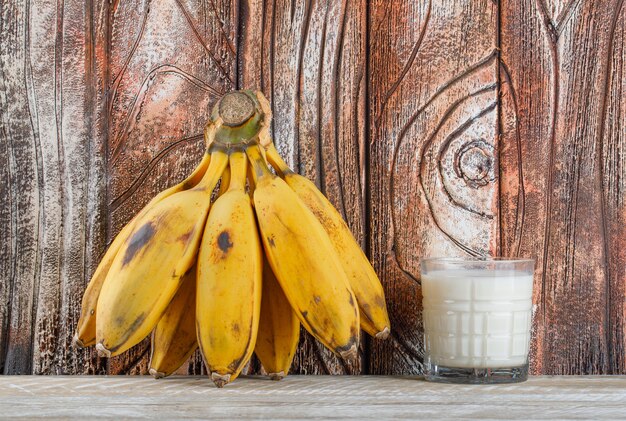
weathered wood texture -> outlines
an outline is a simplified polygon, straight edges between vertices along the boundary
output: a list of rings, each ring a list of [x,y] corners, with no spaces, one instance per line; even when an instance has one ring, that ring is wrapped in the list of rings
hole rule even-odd
[[[157,381],[143,376],[125,377],[59,376],[51,377],[12,376],[0,378],[0,410],[5,417],[72,419],[76,418],[121,419],[137,418],[154,419],[266,419],[279,420],[328,419],[363,420],[400,419],[529,420],[583,419],[604,420],[624,419],[626,409],[626,380],[625,376],[535,377],[522,384],[488,386],[432,384],[415,377],[357,376],[291,376],[279,382],[259,377],[242,377],[223,389],[216,389],[207,378],[174,377]]]
[[[373,343],[370,367],[372,373],[417,373],[422,362],[421,289],[419,283],[419,256],[481,255],[496,254],[497,200],[497,71],[497,6],[491,1],[414,2],[410,1],[381,1],[371,2],[370,74],[370,116],[371,256],[386,288],[391,312],[392,336],[390,341]]]
[[[0,329],[0,364],[4,373],[80,373],[87,364],[91,371],[100,371],[100,365],[88,361],[91,351],[77,352],[70,346],[81,296],[95,256],[102,250],[106,178],[104,137],[93,135],[97,122],[93,112],[103,98],[98,90],[101,69],[96,67],[93,37],[98,30],[92,18],[101,12],[101,2],[68,1],[61,3],[50,1],[3,1],[0,5],[0,137],[1,197],[0,226],[2,231]]]
[[[626,214],[625,193],[626,159],[625,90],[624,80],[626,12],[623,1],[579,1],[507,0],[502,2],[501,28],[502,133],[501,176],[501,245],[504,254],[535,256],[537,260],[534,302],[538,305],[534,320],[533,369],[536,373],[566,374],[581,373],[626,373],[626,301]]]
[[[365,246],[366,215],[365,206],[366,185],[365,181],[366,127],[365,97],[366,81],[366,2],[362,0],[345,1],[284,1],[268,2],[256,0],[243,3],[240,64],[240,87],[262,89],[272,104],[274,117],[272,131],[277,147],[290,165],[314,181],[335,205],[342,214],[358,240]],[[295,364],[295,371],[302,374],[326,374],[357,373],[361,371],[360,362],[353,366],[345,365],[303,329]]]
[[[201,130],[209,108],[220,94],[234,88],[262,88],[274,108],[273,137],[290,164],[315,181],[339,209],[375,264],[386,288],[394,336],[386,343],[364,340],[359,363],[346,367],[307,335],[303,335],[293,371],[300,373],[419,373],[422,345],[419,257],[429,255],[524,255],[538,258],[532,368],[535,373],[626,373],[626,179],[625,78],[626,8],[623,1],[493,0],[324,0],[153,0],[65,2],[7,0],[0,2],[0,314],[0,370],[4,373],[144,373],[149,345],[146,341],[125,355],[108,360],[70,346],[82,292],[100,257],[115,234],[155,193],[180,180],[199,160],[202,149]],[[202,362],[197,354],[180,372],[202,374]],[[248,372],[260,371],[258,362],[251,363]]]

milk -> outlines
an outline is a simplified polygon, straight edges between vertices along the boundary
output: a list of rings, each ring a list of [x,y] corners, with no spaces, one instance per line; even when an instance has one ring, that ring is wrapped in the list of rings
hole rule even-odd
[[[433,270],[421,276],[422,283],[426,356],[430,357],[430,364],[447,367],[470,368],[498,368],[522,366],[526,364],[530,338],[533,275],[525,272],[511,270],[507,271],[493,271],[481,269]]]

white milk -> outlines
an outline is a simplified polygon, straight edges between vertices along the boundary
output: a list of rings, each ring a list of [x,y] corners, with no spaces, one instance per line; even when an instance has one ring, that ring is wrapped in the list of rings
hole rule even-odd
[[[512,271],[460,270],[440,270],[421,275],[422,283],[426,355],[430,355],[430,363],[446,367],[471,368],[504,368],[521,366],[527,363],[527,359],[530,337],[533,276],[524,272]]]

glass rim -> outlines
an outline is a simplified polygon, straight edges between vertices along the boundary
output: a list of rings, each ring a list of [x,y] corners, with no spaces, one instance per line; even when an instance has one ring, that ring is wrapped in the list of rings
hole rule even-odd
[[[438,262],[445,263],[456,263],[460,264],[465,263],[491,262],[508,263],[535,263],[537,259],[524,257],[508,257],[504,256],[494,257],[489,256],[481,257],[440,257],[434,256],[432,257],[420,258],[420,263],[434,263]]]

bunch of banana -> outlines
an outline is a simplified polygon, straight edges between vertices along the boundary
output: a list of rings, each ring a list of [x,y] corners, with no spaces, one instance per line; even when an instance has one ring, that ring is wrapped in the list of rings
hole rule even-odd
[[[261,93],[246,90],[225,94],[215,107],[205,130],[207,152],[196,169],[185,181],[159,194],[122,229],[105,254],[85,292],[74,342],[79,346],[95,345],[100,355],[108,357],[118,355],[141,341],[152,332],[151,374],[158,378],[170,375],[199,347],[213,382],[220,387],[234,380],[255,353],[272,379],[280,379],[288,373],[298,344],[300,324],[324,345],[345,360],[357,359],[360,329],[381,340],[389,336],[390,330],[383,289],[371,265],[340,215],[312,182],[293,172],[281,158],[269,135],[271,113],[268,102]],[[212,199],[218,182],[220,186],[216,199]]]

